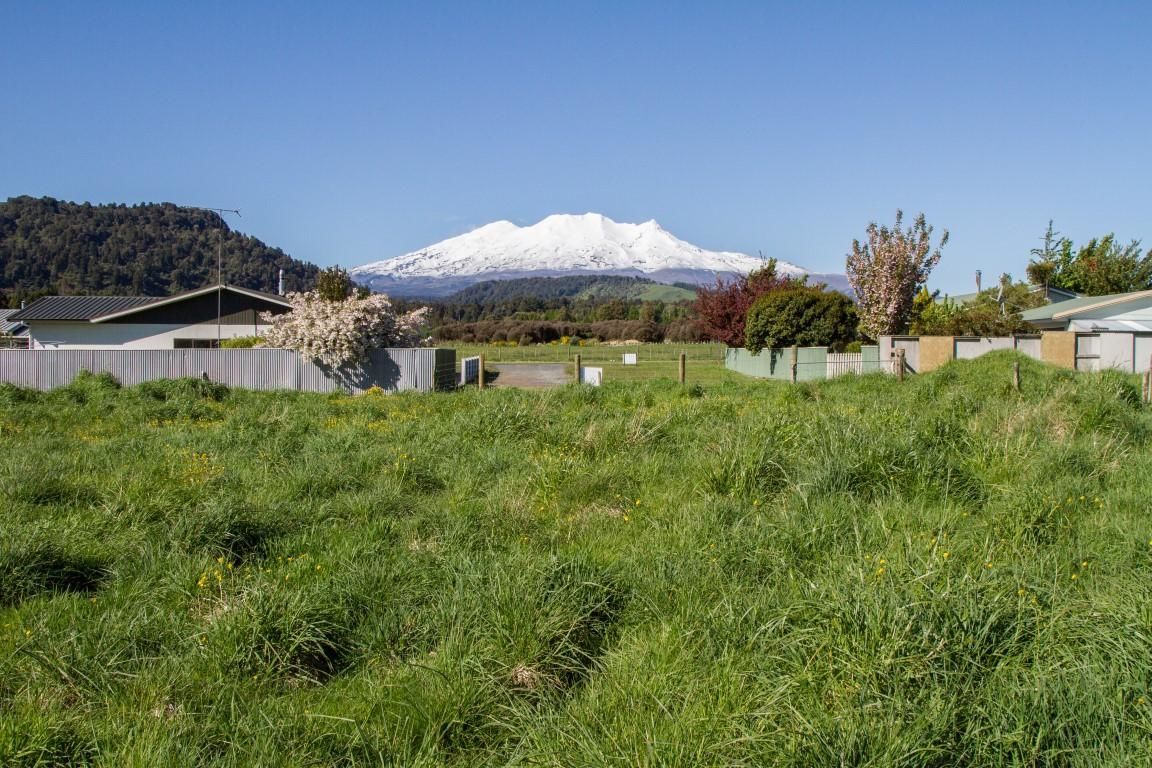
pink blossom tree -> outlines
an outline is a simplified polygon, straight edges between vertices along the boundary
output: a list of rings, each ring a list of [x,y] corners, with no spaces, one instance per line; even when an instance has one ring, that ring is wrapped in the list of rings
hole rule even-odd
[[[932,251],[931,240],[933,228],[926,223],[925,217],[921,212],[908,230],[902,229],[903,213],[897,209],[895,225],[892,229],[872,223],[867,226],[867,240],[863,245],[857,240],[853,240],[852,251],[847,257],[846,270],[849,281],[857,296],[861,332],[874,340],[881,335],[903,332],[907,326],[918,290],[925,285],[929,274],[941,258],[940,250],[948,241],[949,233],[945,230],[938,246]]]
[[[388,347],[414,347],[420,344],[419,332],[428,310],[423,308],[401,315],[397,314],[387,296],[380,294],[334,301],[326,299],[315,290],[304,293],[290,293],[285,297],[292,306],[290,312],[280,315],[262,314],[262,319],[271,326],[264,336],[268,346],[296,349],[303,357],[333,368],[346,368],[364,360],[370,349]]]

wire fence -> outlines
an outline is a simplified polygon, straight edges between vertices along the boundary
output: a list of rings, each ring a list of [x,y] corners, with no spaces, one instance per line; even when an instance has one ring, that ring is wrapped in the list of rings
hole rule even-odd
[[[726,345],[713,343],[697,344],[655,343],[635,344],[601,344],[577,345],[544,344],[520,346],[504,345],[454,344],[447,342],[444,347],[456,350],[458,359],[483,355],[486,362],[572,362],[578,354],[585,363],[622,362],[625,355],[636,355],[636,363],[677,361],[681,353],[685,354],[688,361],[724,362]]]

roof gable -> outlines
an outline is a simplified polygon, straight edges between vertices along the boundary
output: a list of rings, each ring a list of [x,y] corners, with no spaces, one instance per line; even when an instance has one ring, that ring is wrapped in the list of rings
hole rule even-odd
[[[210,286],[168,297],[116,296],[51,296],[38,299],[7,319],[11,321],[73,321],[98,323],[110,321],[132,321],[120,320],[147,312],[151,314],[156,308],[177,306],[186,302],[196,303],[202,297],[208,297],[215,303],[214,296],[221,288],[230,305],[235,307],[237,297],[249,304],[253,302],[266,305],[262,309],[290,309],[291,305],[282,296],[233,286]]]
[[[204,288],[160,299],[145,305],[130,307],[94,318],[91,322],[98,323],[119,320],[124,317],[144,313],[151,313],[158,308],[187,302],[207,296],[213,296],[217,293],[222,291],[225,296],[243,297],[289,309],[291,305],[287,300],[278,295],[232,286],[211,286]]]

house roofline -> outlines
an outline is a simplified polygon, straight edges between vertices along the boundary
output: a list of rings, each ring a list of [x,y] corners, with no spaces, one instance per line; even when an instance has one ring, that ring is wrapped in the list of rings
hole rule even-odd
[[[154,309],[159,307],[219,291],[225,290],[278,304],[287,308],[291,308],[291,304],[280,296],[235,286],[219,284],[167,297],[154,302],[89,319],[89,323],[100,323]]]
[[[1062,312],[1056,312],[1051,315],[1053,320],[1066,318],[1078,314],[1132,301],[1138,299],[1143,298],[1152,297],[1152,290],[1144,290],[1113,297],[1106,300],[1073,309],[1066,310]]]

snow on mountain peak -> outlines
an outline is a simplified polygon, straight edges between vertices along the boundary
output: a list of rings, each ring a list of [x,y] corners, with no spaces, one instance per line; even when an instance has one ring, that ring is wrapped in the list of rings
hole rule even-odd
[[[350,275],[360,283],[397,292],[396,287],[410,280],[426,285],[431,281],[444,281],[459,285],[490,279],[531,276],[596,273],[637,275],[667,281],[711,282],[719,274],[745,274],[764,265],[761,259],[740,253],[708,251],[673,237],[653,219],[640,224],[621,223],[596,212],[580,214],[553,214],[532,225],[521,227],[509,221],[500,220],[407,254],[350,269]],[[786,262],[777,262],[779,273],[799,275],[807,271]]]

